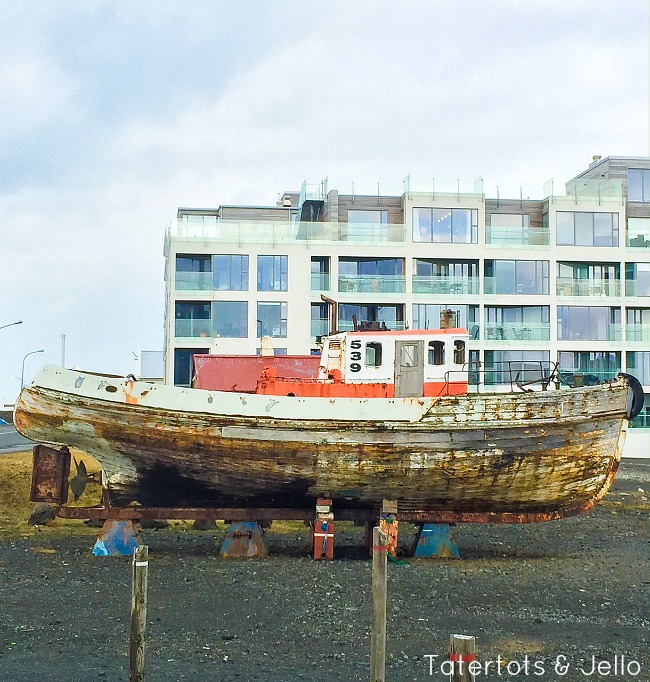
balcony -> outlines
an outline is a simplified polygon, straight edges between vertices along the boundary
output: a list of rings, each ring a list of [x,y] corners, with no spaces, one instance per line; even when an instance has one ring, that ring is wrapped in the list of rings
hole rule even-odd
[[[609,380],[615,379],[620,370],[616,369],[606,370],[594,369],[570,368],[558,367],[561,384],[576,387],[595,385],[603,383]]]
[[[548,284],[547,280],[536,282],[529,280],[515,283],[511,277],[505,277],[501,278],[493,276],[486,276],[484,279],[484,294],[489,295],[547,295],[548,291],[543,290],[548,288]]]
[[[195,272],[177,271],[175,274],[175,289],[178,291],[209,291],[213,289],[213,276],[212,272]]]
[[[376,275],[372,276],[358,275],[347,275],[338,277],[338,291],[341,293],[371,293],[400,294],[405,292],[405,277],[402,275]]]
[[[650,346],[650,326],[642,324],[632,324],[628,323],[626,326],[626,341],[630,344],[642,344],[645,346]]]
[[[546,342],[550,340],[550,323],[518,322],[511,322],[507,323],[503,323],[499,326],[488,325],[483,328],[484,338],[486,342],[506,342],[506,345],[526,343]]]
[[[210,337],[211,329],[211,319],[175,319],[175,338],[182,338]]]
[[[330,291],[330,273],[311,273],[311,291],[315,292],[324,291]]]
[[[456,296],[472,294],[478,295],[480,290],[478,277],[473,278],[471,277],[463,278],[444,276],[419,276],[415,275],[412,279],[413,294],[436,294],[450,296]]]
[[[646,299],[650,296],[650,286],[645,276],[643,280],[627,279],[625,283],[625,290],[626,296],[630,297]],[[643,274],[646,275],[645,271]]]
[[[486,245],[502,248],[528,246],[538,246],[543,247],[550,245],[550,231],[548,228],[536,227],[512,227],[486,226]]]
[[[558,297],[619,297],[621,294],[621,281],[618,279],[600,280],[578,279],[563,277],[558,277],[556,281],[556,289]]]

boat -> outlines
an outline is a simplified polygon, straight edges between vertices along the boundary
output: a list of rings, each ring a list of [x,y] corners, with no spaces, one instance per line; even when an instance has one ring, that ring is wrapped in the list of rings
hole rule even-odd
[[[272,365],[264,370],[254,391],[230,391],[148,384],[135,378],[104,375],[47,365],[21,393],[15,407],[14,424],[20,433],[31,440],[59,448],[76,447],[92,456],[103,466],[104,504],[117,508],[265,509],[268,515],[298,508],[313,508],[318,498],[331,498],[334,507],[373,514],[385,499],[397,500],[401,519],[425,522],[534,522],[560,518],[589,509],[608,492],[620,460],[628,423],[643,407],[643,392],[637,380],[626,373],[599,385],[568,386],[559,373],[518,368],[507,392],[487,391],[466,359],[467,330],[458,328],[393,331],[374,328],[325,336],[317,376],[281,377]]]

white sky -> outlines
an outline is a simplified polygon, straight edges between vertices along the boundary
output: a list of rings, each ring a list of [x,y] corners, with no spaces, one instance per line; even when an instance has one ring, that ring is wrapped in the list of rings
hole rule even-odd
[[[221,204],[275,204],[278,193],[329,177],[331,189],[361,192],[401,193],[402,177],[429,184],[432,177],[485,178],[487,182],[541,184],[553,176],[558,186],[586,167],[594,154],[648,156],[648,0],[468,0],[307,2],[255,2],[132,0],[12,3],[4,0],[0,25],[0,326],[22,319],[23,325],[0,329],[0,399],[16,399],[24,354],[42,348],[45,352],[25,359],[26,383],[45,362],[60,363],[62,334],[66,334],[66,365],[126,375],[139,367],[133,355],[143,349],[162,349],[164,304],[163,245],[165,226],[175,219],[177,206],[215,207]]]

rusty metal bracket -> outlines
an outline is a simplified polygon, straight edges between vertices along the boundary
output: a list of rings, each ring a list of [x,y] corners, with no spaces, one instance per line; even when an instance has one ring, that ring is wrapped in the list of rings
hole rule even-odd
[[[59,450],[43,445],[36,445],[33,449],[33,456],[32,477],[30,493],[30,502],[44,502],[58,504],[65,504],[68,496],[68,481],[71,457],[70,452],[65,446]]]

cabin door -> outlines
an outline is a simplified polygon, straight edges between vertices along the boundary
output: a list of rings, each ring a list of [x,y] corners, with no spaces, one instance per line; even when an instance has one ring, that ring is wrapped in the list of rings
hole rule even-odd
[[[407,341],[395,341],[395,375],[394,379],[395,397],[422,397],[424,390],[424,365],[423,361],[424,345],[424,340],[411,340]]]

